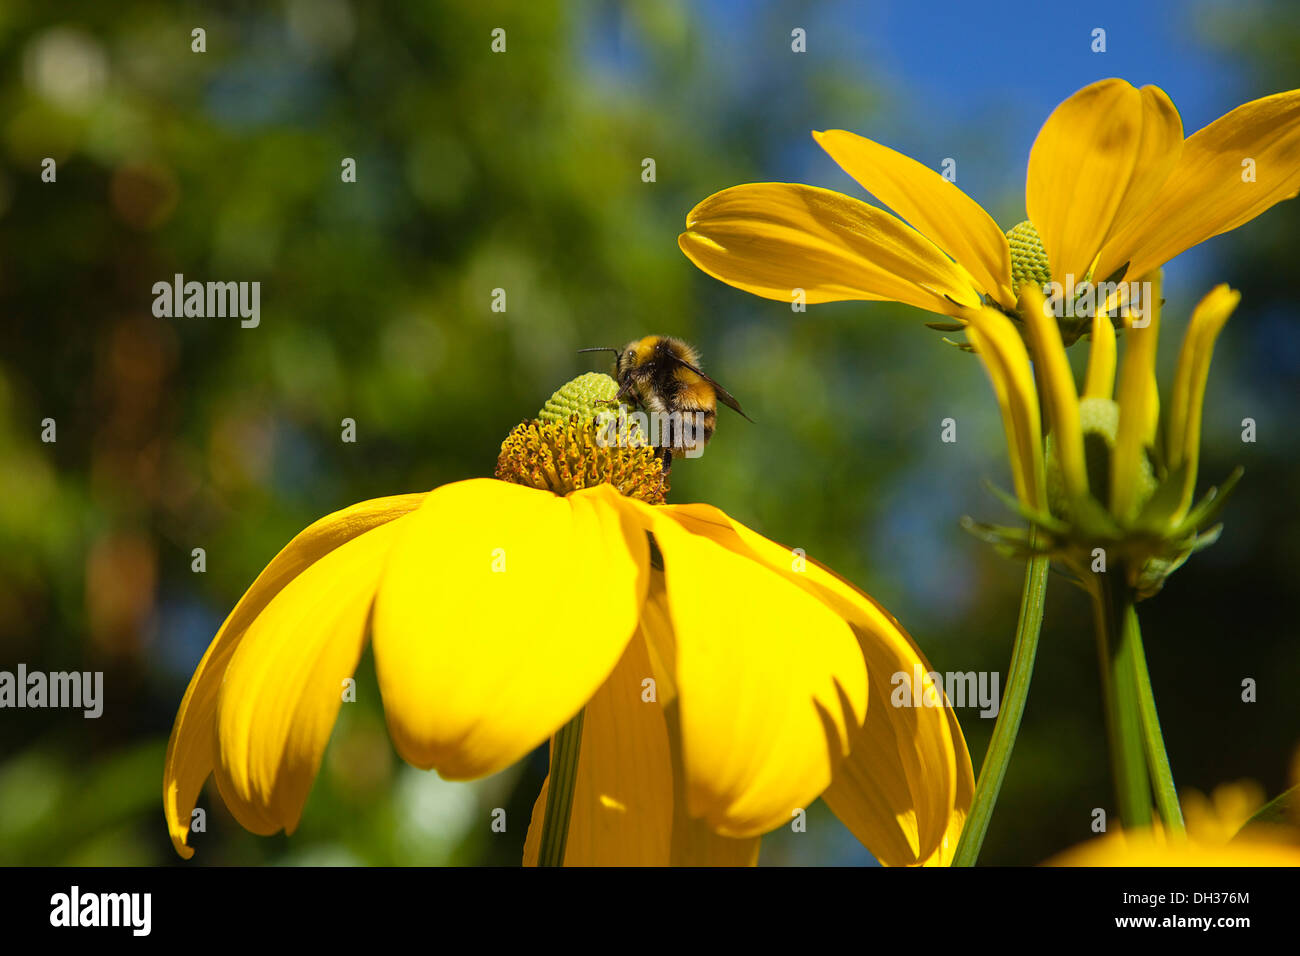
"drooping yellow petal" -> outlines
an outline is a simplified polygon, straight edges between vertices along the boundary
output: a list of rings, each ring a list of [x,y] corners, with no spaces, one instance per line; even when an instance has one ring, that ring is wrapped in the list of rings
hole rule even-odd
[[[1047,507],[1042,451],[1040,410],[1031,365],[1021,337],[1009,319],[995,309],[985,308],[972,316],[966,333],[989,374],[1001,409],[1017,496],[1030,507],[1039,510]]]
[[[1143,303],[1142,315],[1131,319],[1126,334],[1125,350],[1120,370],[1116,398],[1119,409],[1119,421],[1111,468],[1110,509],[1122,524],[1134,519],[1140,505],[1138,477],[1146,447],[1152,444],[1158,417],[1158,393],[1155,377],[1155,365],[1160,319],[1161,273],[1158,269],[1143,278],[1149,284],[1150,294]]]
[[[851,730],[849,755],[836,769],[833,781],[823,795],[829,806],[882,863],[898,866],[940,860],[947,836],[949,860],[972,797],[974,784],[969,755],[951,709],[923,706],[934,689],[928,662],[894,619],[865,594],[824,567],[760,535],[709,505],[685,505],[660,508],[696,536],[706,537],[744,560],[761,563],[782,579],[794,583],[849,624],[867,667],[870,688],[866,721]],[[892,699],[901,673],[911,683],[918,668],[922,679],[917,688],[922,707],[893,707]]]
[[[546,808],[549,792],[550,779],[549,774],[544,780],[539,794],[534,803],[524,845],[522,865],[526,867],[536,867],[540,856],[541,838],[544,825]],[[566,843],[565,865],[578,865],[569,863],[570,854]]]
[[[1097,272],[1105,277],[1129,261],[1128,275],[1142,275],[1204,240],[1241,226],[1279,202],[1296,196],[1300,189],[1300,90],[1292,90],[1245,103],[1186,139],[1179,158],[1159,192],[1139,216],[1105,245]]]
[[[593,773],[600,774],[600,760],[609,759],[612,766],[624,766],[635,779],[649,778],[650,790],[656,797],[668,796],[667,802],[644,800],[638,789],[629,790],[616,779],[617,772],[606,774],[608,783],[639,800],[637,811],[650,814],[647,822],[632,819],[633,806],[628,803],[628,813],[614,818],[608,809],[588,802],[597,789],[591,787],[593,767],[580,767],[573,819],[565,856],[565,866],[592,864],[601,859],[612,865],[635,862],[642,865],[701,866],[756,866],[760,845],[760,837],[736,839],[715,834],[704,820],[691,818],[687,811],[673,673],[675,642],[662,572],[654,572],[643,613],[642,633],[634,640],[629,652],[638,655],[634,666],[625,668],[628,657],[619,666],[631,675],[648,666],[655,682],[657,730],[663,730],[668,752],[667,767],[660,762],[663,755],[656,746],[648,756],[648,767],[627,766],[622,757],[626,745],[610,734],[611,750],[597,761]],[[525,845],[524,865],[537,865],[549,779],[535,804]],[[616,852],[579,840],[575,851],[575,828],[586,828],[590,818],[603,820],[602,831],[622,849]],[[638,683],[637,692],[644,695],[645,686]],[[670,833],[664,841],[665,827]]]
[[[843,129],[812,133],[819,145],[856,181],[970,272],[985,292],[1006,306],[1014,308],[1015,298],[1012,291],[1010,248],[1005,234],[983,208],[944,176],[903,154]]]
[[[1033,353],[1035,372],[1045,401],[1067,495],[1076,500],[1088,493],[1088,484],[1076,386],[1062,342],[1057,319],[1048,312],[1046,301],[1037,289],[1029,284],[1021,288],[1020,310]]]
[[[566,844],[565,866],[601,865],[606,866],[634,865],[688,867],[752,867],[757,865],[762,837],[733,838],[722,836],[712,831],[706,822],[686,815],[684,798],[669,805],[673,813],[669,853],[662,858],[650,856],[648,845],[637,842],[646,834],[621,835],[624,854],[616,857],[610,853],[597,853],[602,862],[591,862],[585,854],[574,851],[571,844]],[[534,806],[526,839],[523,866],[537,866],[549,783],[548,777]]]
[[[1213,350],[1219,334],[1240,300],[1240,293],[1221,283],[1204,297],[1195,309],[1180,351],[1171,398],[1167,442],[1169,466],[1173,470],[1187,463],[1187,469],[1181,506],[1176,515],[1184,515],[1190,507],[1194,495],[1199,459],[1200,436],[1204,397]]]
[[[644,639],[640,634],[631,641],[617,667],[586,707],[573,804],[564,858],[565,866],[664,866],[670,864],[673,820],[673,778],[666,725],[655,685],[643,683],[654,678]],[[536,803],[525,846],[524,865],[536,865],[547,796],[546,784]]]
[[[705,199],[687,215],[687,231],[678,237],[681,250],[703,271],[726,283],[761,296],[790,303],[801,288],[808,303],[869,299],[894,300],[958,318],[981,303],[973,277],[949,259],[934,243],[889,213],[834,191],[798,184],[758,183],[731,187]]]
[[[222,797],[237,820],[250,831],[265,835],[282,829],[291,834],[296,827],[344,697],[345,680],[352,677],[364,646],[367,621],[377,585],[392,544],[411,514],[371,529],[325,555],[288,583],[249,625],[228,663],[217,700],[216,717],[218,753],[215,775]]]
[[[673,809],[670,860],[672,866],[705,867],[748,867],[757,865],[761,839],[757,836],[739,838],[724,836],[714,832],[705,820],[692,817],[688,811],[685,765],[682,748],[683,740],[675,679],[677,647],[663,572],[655,571],[643,613],[643,631],[667,727],[673,784]]]
[[[1116,367],[1116,339],[1114,327],[1110,319],[1100,312],[1093,317],[1090,350],[1085,383],[1084,398],[1113,398]]]
[[[926,664],[897,655],[890,659],[879,645],[869,664],[872,700],[865,725],[852,736],[850,756],[839,766],[834,780],[823,796],[828,806],[883,866],[913,866],[954,849],[944,844],[954,816],[956,768],[951,738],[938,732],[946,725],[942,702]],[[915,693],[920,706],[894,706],[893,693],[910,701]],[[896,686],[891,683],[896,674],[906,675],[906,681]],[[927,736],[919,733],[923,721],[932,725]],[[921,685],[915,685],[914,673],[921,674]],[[863,639],[864,650],[872,643]]]
[[[686,810],[686,802],[683,798],[674,804],[675,813],[672,840],[671,865],[681,867],[752,867],[757,865],[761,846],[761,836],[731,837],[714,832],[705,820],[688,817]]]
[[[1081,285],[1106,241],[1151,202],[1172,171],[1182,143],[1181,120],[1169,99],[1159,88],[1147,87],[1140,91],[1120,79],[1106,79],[1089,85],[1068,98],[1048,117],[1031,150],[1026,189],[1027,212],[1043,239],[1054,279],[1064,283],[1072,275],[1074,285]],[[1108,279],[1110,274],[1098,269],[1094,281]]]
[[[431,493],[409,520],[395,544],[375,602],[373,638],[376,668],[391,736],[403,759],[423,769],[436,768],[447,779],[468,779],[491,774],[511,764],[544,741],[586,704],[614,670],[635,630],[647,583],[648,547],[642,529],[624,516],[617,491],[605,483],[564,497],[500,481],[477,479],[444,486]]]
[[[954,806],[940,844],[931,855],[921,863],[925,866],[950,866],[955,855],[962,832],[972,804],[975,790],[975,781],[970,754],[954,709],[950,706],[945,709],[955,750],[956,778],[957,787],[954,797]]]
[[[625,499],[653,531],[662,554],[675,649],[669,662],[680,729],[687,814],[703,818],[713,831],[726,837],[752,837],[790,822],[796,810],[807,808],[830,782],[834,768],[846,752],[850,729],[859,726],[866,712],[867,683],[863,655],[845,621],[786,575],[725,548],[697,527],[677,520],[675,509],[650,507]],[[669,652],[656,643],[658,631],[647,635],[662,663]]]
[[[190,818],[203,784],[216,764],[215,718],[217,697],[230,659],[249,624],[286,585],[316,561],[357,536],[415,509],[425,497],[423,493],[365,501],[320,519],[295,537],[266,567],[230,613],[194,673],[177,714],[168,744],[164,776],[164,807],[173,846],[184,859],[193,855],[193,849],[186,844]]]
[[[974,779],[970,757],[956,716],[932,678],[932,669],[925,655],[898,622],[868,596],[824,566],[809,559],[804,576],[851,621],[867,662],[871,694],[867,721],[852,735],[850,752],[823,796],[829,807],[884,866],[949,865],[973,797]],[[897,784],[900,779],[905,787],[900,794]]]

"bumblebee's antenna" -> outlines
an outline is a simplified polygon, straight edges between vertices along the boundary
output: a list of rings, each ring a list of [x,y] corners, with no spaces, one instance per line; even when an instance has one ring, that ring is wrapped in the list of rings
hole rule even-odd
[[[579,353],[592,352],[607,351],[615,353],[616,355],[620,354],[620,350],[612,347],[594,347],[592,348],[585,348],[577,350]]]

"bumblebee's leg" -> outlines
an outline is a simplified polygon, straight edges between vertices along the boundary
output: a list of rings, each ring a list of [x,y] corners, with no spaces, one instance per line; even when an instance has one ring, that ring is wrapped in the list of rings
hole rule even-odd
[[[666,445],[658,449],[662,467],[662,476],[667,477],[671,469],[673,457],[671,445]]]

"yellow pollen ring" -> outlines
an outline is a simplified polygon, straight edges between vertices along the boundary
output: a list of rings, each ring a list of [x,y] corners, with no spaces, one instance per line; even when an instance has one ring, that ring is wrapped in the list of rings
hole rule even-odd
[[[653,446],[619,442],[607,427],[574,415],[566,422],[526,421],[515,427],[503,442],[495,473],[496,478],[563,495],[603,483],[612,484],[621,494],[653,504],[663,504],[669,487],[663,473],[661,460]]]

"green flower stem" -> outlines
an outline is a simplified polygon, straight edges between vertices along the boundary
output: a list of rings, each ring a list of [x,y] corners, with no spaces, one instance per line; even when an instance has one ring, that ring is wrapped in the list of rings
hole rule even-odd
[[[1167,831],[1181,836],[1185,834],[1185,827],[1157,712],[1141,637],[1140,626],[1135,606],[1131,602],[1127,607],[1124,623],[1125,634],[1133,650],[1134,671],[1148,768],[1153,781],[1157,807]]]
[[[1020,613],[1009,672],[1006,692],[993,731],[988,751],[981,768],[969,814],[961,834],[952,864],[956,866],[973,866],[977,859],[1008,767],[1027,699],[1042,622],[1050,559],[1045,555],[1031,557],[1027,565],[1022,594]]]
[[[1095,618],[1102,688],[1106,706],[1108,736],[1112,768],[1122,822],[1128,829],[1149,826],[1152,820],[1152,805],[1136,676],[1137,670],[1132,634],[1125,624],[1133,604],[1133,593],[1128,585],[1125,568],[1116,566],[1099,576],[1095,598]]]
[[[547,800],[540,843],[538,867],[563,866],[578,769],[585,712],[585,707],[555,734],[552,744],[547,789]]]

